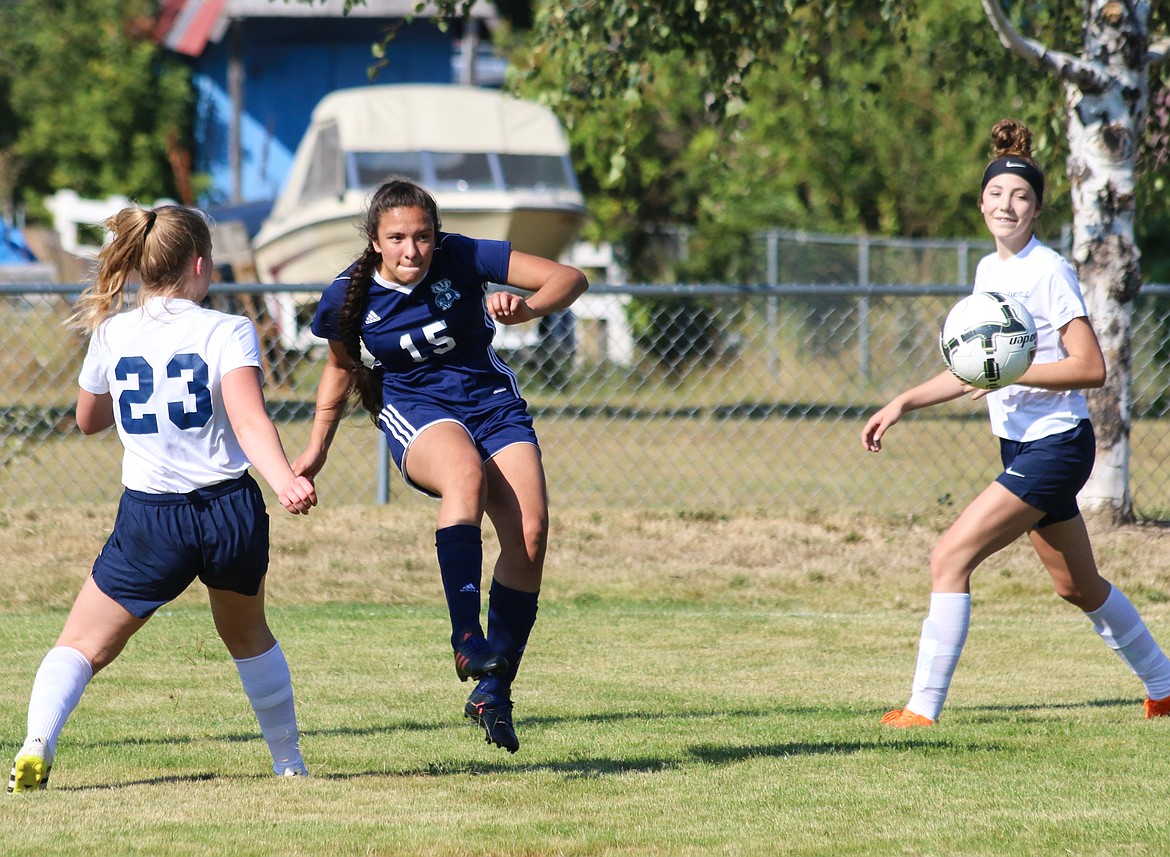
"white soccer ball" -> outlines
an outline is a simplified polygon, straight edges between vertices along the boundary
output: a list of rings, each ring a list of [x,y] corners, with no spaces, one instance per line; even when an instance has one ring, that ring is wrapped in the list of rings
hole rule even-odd
[[[1036,350],[1037,334],[1034,320],[1022,303],[1008,296],[992,292],[979,292],[963,298],[950,310],[940,332],[939,347],[946,365],[955,376],[972,387],[991,390],[1014,384],[1031,365]]]

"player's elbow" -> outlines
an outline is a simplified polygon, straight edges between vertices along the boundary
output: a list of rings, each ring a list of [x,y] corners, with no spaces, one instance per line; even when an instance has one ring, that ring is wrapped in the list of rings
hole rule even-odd
[[[109,426],[103,425],[93,420],[79,415],[76,420],[76,425],[83,435],[89,436],[98,433]]]
[[[1099,361],[1094,361],[1093,365],[1089,367],[1088,375],[1085,386],[1088,388],[1099,388],[1104,386],[1108,375],[1107,368],[1103,360]]]
[[[572,274],[569,284],[568,290],[570,297],[570,302],[574,301],[586,292],[590,286],[587,278],[583,272],[575,268],[570,268]]]
[[[108,397],[98,397],[83,393],[79,398],[74,413],[74,420],[79,430],[86,436],[93,435],[111,427],[115,424],[112,402]]]

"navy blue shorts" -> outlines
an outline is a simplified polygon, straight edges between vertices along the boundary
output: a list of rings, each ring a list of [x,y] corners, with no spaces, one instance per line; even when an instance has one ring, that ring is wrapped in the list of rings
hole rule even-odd
[[[252,596],[257,594],[269,564],[269,520],[259,486],[247,472],[242,477],[185,494],[153,494],[126,489],[121,497],[114,528],[93,566],[92,575],[99,589],[137,618],[146,618],[155,610],[179,596],[197,577],[208,587]]]
[[[1080,514],[1076,496],[1088,479],[1095,461],[1095,437],[1090,420],[1084,419],[1073,429],[1033,441],[1023,442],[1000,439],[1001,457],[1005,470],[995,480],[1026,503],[1044,512],[1044,517],[1035,525],[1037,529],[1074,518]]]
[[[407,484],[430,497],[435,495],[412,482],[403,470],[403,460],[410,446],[422,430],[439,422],[455,422],[465,429],[485,462],[505,448],[517,443],[528,443],[539,446],[532,419],[523,399],[510,396],[499,405],[491,408],[482,408],[455,415],[447,408],[423,399],[406,401],[402,399],[386,403],[377,420],[385,437],[392,457]]]

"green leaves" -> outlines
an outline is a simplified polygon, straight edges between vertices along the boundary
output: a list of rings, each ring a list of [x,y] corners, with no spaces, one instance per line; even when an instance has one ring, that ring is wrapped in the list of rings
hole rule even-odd
[[[150,36],[155,4],[149,0],[73,0],[57,3],[23,3],[7,11],[11,25],[0,48],[0,74],[9,73],[9,104],[16,121],[10,149],[25,165],[20,182],[26,203],[35,203],[39,196],[67,186],[84,196],[124,195],[145,200],[179,196],[180,186],[189,176],[175,177],[168,156],[186,144],[193,115],[193,95],[186,67],[166,57]]]

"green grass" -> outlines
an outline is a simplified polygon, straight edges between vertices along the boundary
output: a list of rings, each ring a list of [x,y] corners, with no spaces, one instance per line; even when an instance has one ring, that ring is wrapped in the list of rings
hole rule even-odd
[[[791,609],[721,598],[714,590],[695,601],[672,599],[665,579],[660,597],[618,598],[602,592],[546,599],[516,693],[521,752],[513,757],[489,746],[459,715],[467,686],[458,683],[444,648],[444,611],[427,607],[338,604],[274,607],[269,617],[293,668],[304,750],[314,777],[288,782],[269,776],[267,754],[235,674],[201,605],[174,607],[154,618],[113,666],[93,682],[62,737],[50,790],[1,802],[8,854],[118,854],[885,855],[1150,855],[1163,853],[1170,829],[1163,807],[1169,723],[1141,720],[1140,687],[1074,612],[1050,599],[1026,598],[1024,608],[980,604],[951,700],[938,728],[906,734],[879,729],[878,716],[907,695],[920,615],[914,608],[858,609],[831,596],[805,596]],[[8,665],[0,679],[0,740],[10,749],[20,742],[30,679],[64,616],[52,611],[3,615],[0,640]]]

